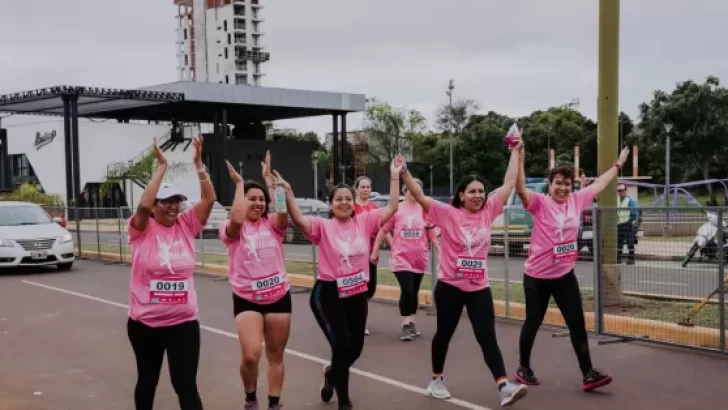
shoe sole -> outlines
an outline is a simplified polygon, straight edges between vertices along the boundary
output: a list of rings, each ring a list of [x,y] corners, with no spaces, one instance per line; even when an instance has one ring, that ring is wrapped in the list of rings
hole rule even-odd
[[[510,397],[510,400],[504,403],[502,401],[501,406],[503,407],[507,407],[512,405],[526,396],[528,391],[525,385],[521,385],[516,391],[514,395]]]
[[[410,336],[401,336],[400,339],[402,341],[411,341],[414,339]]]
[[[437,399],[446,400],[451,398],[451,395],[441,396],[439,396],[435,395],[428,387],[428,394],[432,397]]]
[[[516,374],[514,378],[520,383],[524,385],[532,385],[530,386],[540,385],[540,381],[527,381],[521,377],[517,374]]]
[[[597,382],[591,383],[583,386],[583,388],[585,392],[592,391],[599,388],[603,387],[611,383],[613,379],[612,376],[608,376],[603,379]]]

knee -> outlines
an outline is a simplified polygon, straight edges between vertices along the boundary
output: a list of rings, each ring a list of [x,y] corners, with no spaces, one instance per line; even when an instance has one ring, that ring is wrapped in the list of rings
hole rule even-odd
[[[281,348],[275,347],[270,347],[266,346],[266,358],[268,362],[271,366],[279,365],[283,363],[283,358],[285,350],[282,346]]]
[[[242,360],[242,367],[248,367],[257,365],[260,359],[262,354],[261,349],[247,349],[243,351]]]

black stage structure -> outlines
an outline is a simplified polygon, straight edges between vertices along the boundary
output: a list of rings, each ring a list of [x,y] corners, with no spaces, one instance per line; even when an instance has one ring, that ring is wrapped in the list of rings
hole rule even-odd
[[[332,115],[333,137],[332,157],[334,170],[338,170],[347,160],[342,139],[346,134],[346,114],[365,110],[365,95],[219,84],[182,81],[131,90],[72,86],[58,86],[0,96],[0,112],[17,114],[63,116],[64,122],[65,161],[67,196],[68,203],[76,203],[80,193],[80,165],[78,149],[78,118],[109,119],[124,122],[134,121],[169,122],[174,129],[175,124],[214,124],[212,138],[206,135],[204,151],[209,155],[207,164],[221,204],[230,205],[234,194],[225,165],[225,159],[229,157],[232,139],[266,139],[262,122],[326,115]],[[173,138],[166,142],[168,149],[184,142]],[[342,174],[334,172],[334,184],[342,182]],[[255,160],[255,165],[259,174],[259,161]]]

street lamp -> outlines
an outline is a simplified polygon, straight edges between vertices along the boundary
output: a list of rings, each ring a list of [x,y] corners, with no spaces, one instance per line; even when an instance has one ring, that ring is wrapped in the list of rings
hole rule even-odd
[[[449,168],[450,190],[450,196],[453,197],[454,188],[453,151],[453,127],[452,129],[453,121],[452,91],[454,88],[454,80],[450,78],[448,89],[446,92],[449,98]]]

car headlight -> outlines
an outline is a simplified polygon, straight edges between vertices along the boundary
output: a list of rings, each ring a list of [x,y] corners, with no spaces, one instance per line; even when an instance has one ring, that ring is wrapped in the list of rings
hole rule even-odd
[[[14,243],[12,241],[4,239],[0,239],[0,247],[14,247]]]
[[[60,239],[60,243],[63,244],[67,243],[72,242],[73,238],[71,234],[69,233],[67,233]]]

